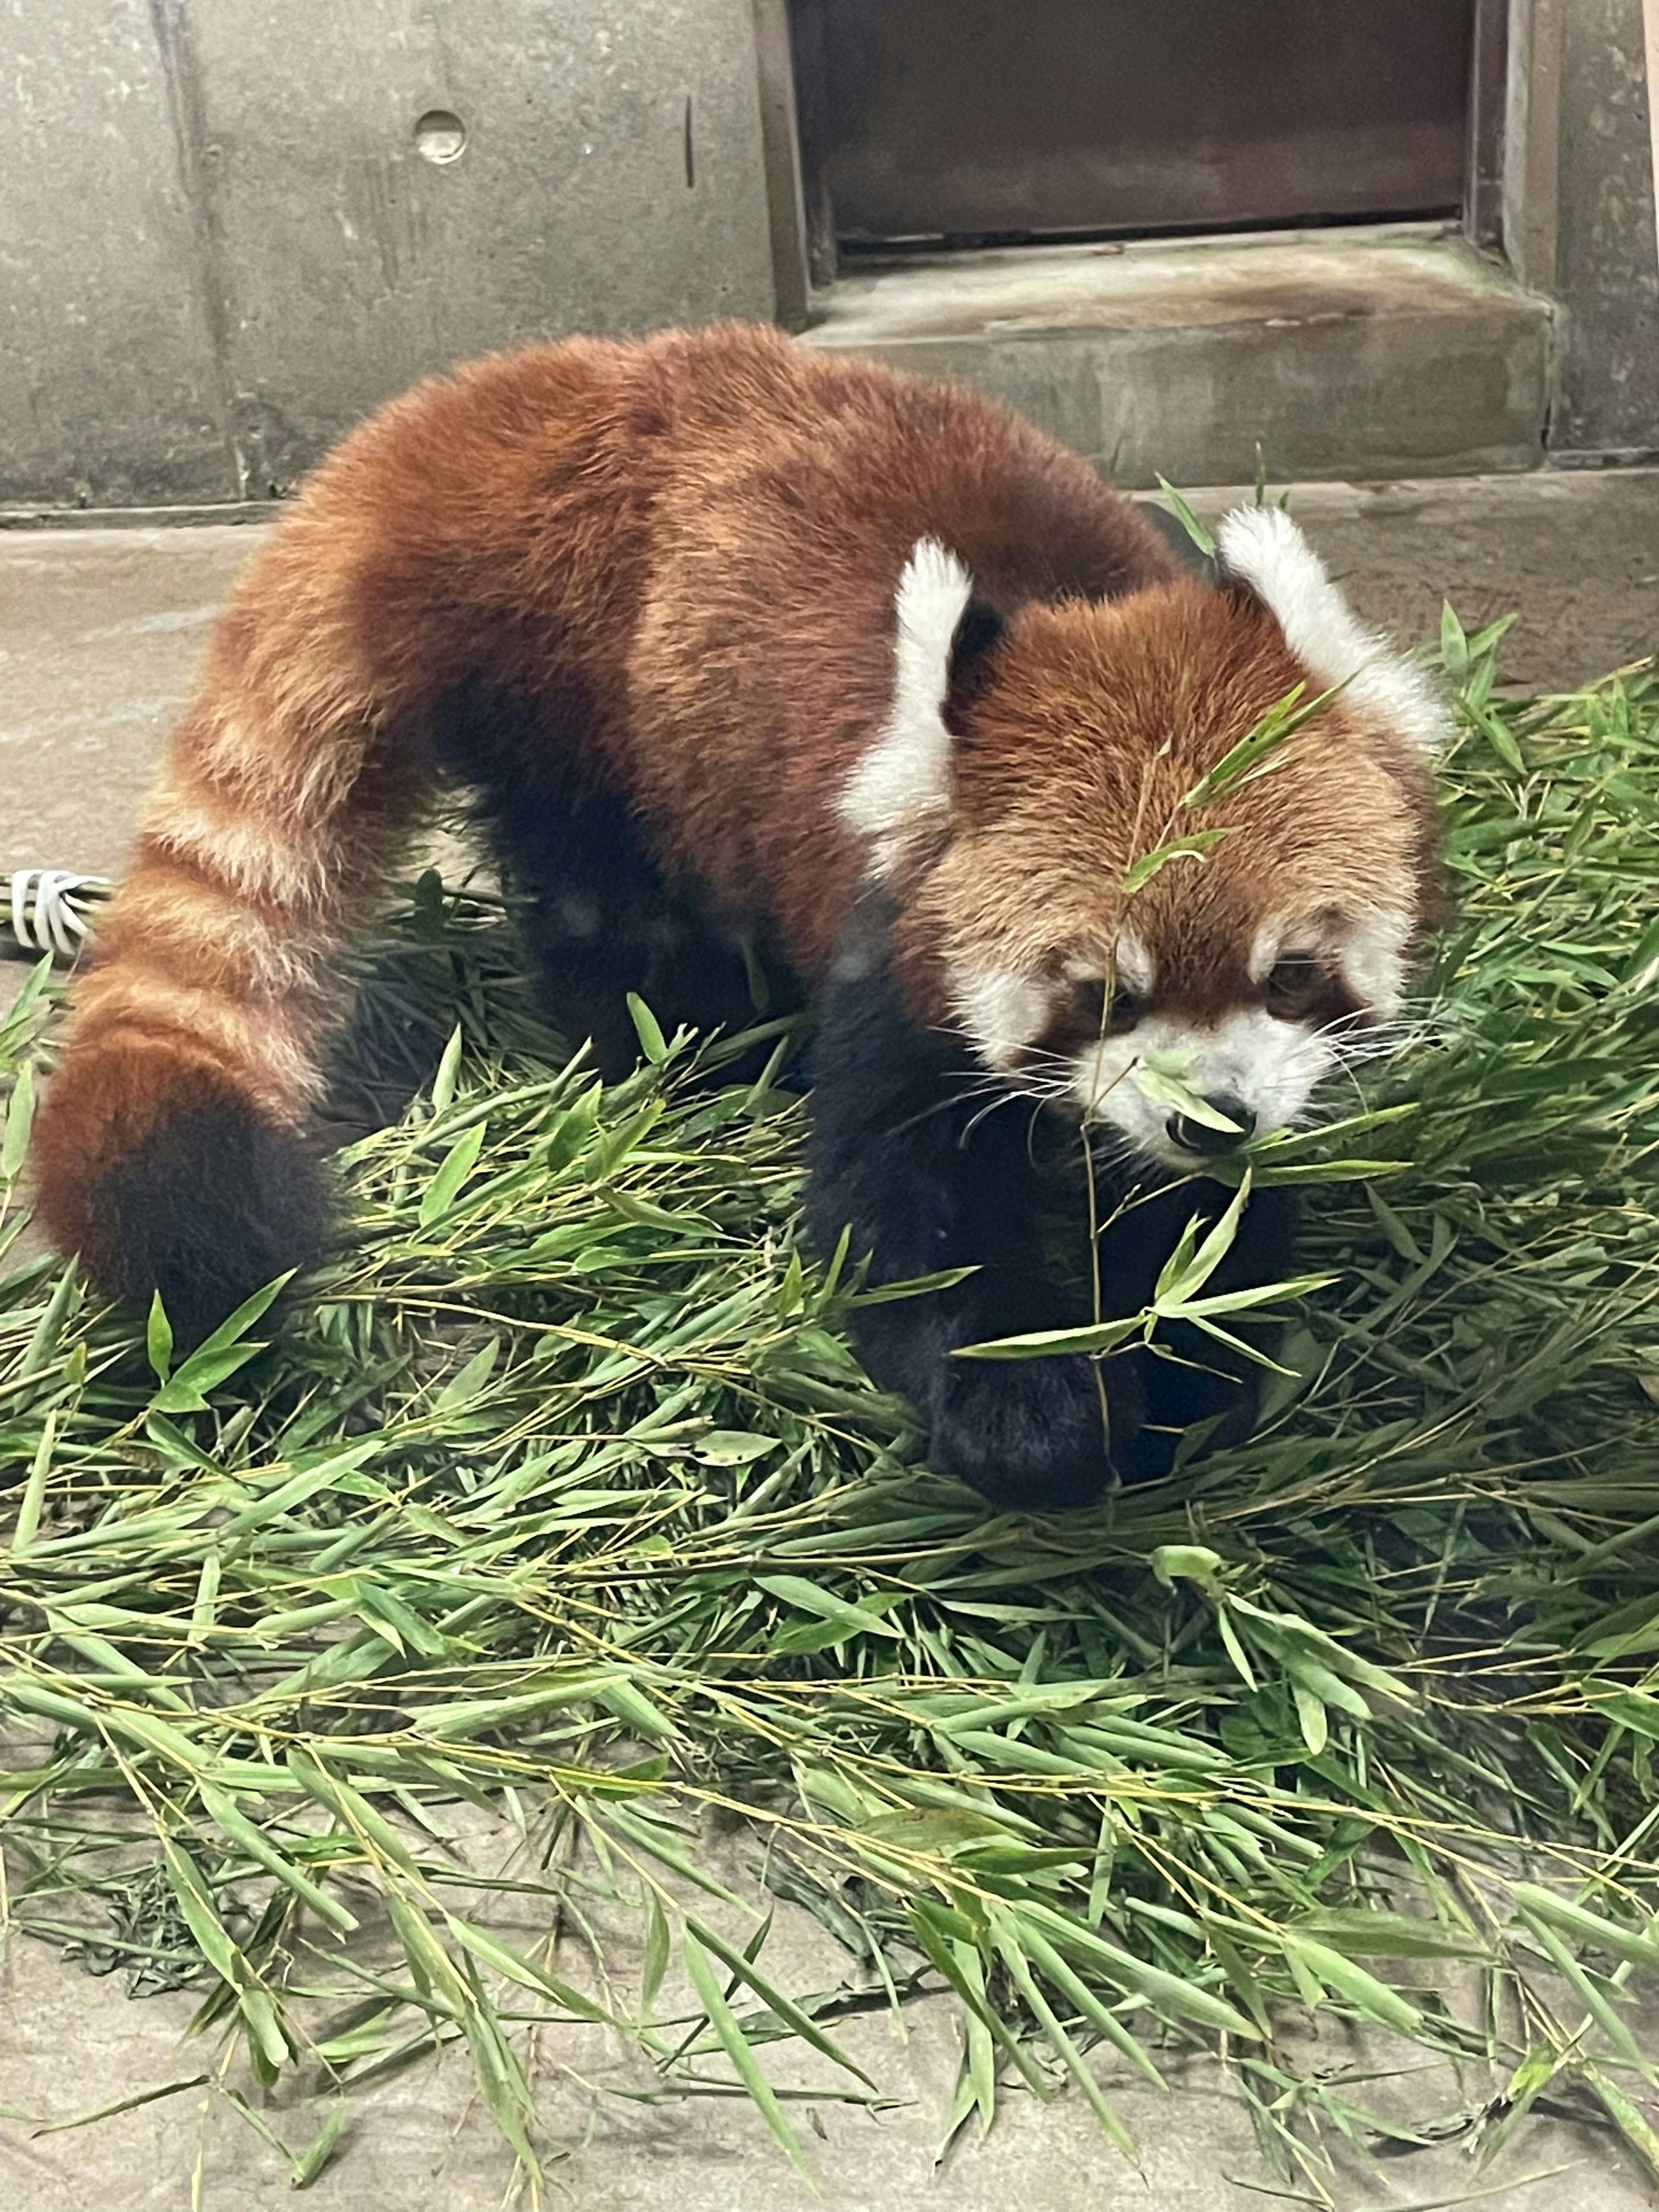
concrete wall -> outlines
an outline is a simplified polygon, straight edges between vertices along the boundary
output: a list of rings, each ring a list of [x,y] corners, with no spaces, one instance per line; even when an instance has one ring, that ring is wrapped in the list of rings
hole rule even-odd
[[[1507,256],[1522,282],[1555,303],[1555,350],[1549,445],[1554,457],[1569,461],[1603,455],[1644,457],[1659,452],[1659,242],[1656,239],[1653,146],[1643,50],[1643,0],[1510,0],[1510,76],[1504,178],[1504,233]]]
[[[0,16],[0,500],[99,506],[239,500],[280,490],[364,410],[424,373],[490,348],[576,329],[616,333],[724,314],[769,315],[774,295],[751,0],[15,0]],[[466,140],[456,159],[440,128],[417,138],[419,119],[438,111],[460,119]]]
[[[1575,0],[1561,12],[1555,261],[1552,292],[1561,306],[1557,390],[1550,435],[1551,450],[1561,456],[1612,450],[1647,455],[1659,453],[1659,249],[1656,246],[1655,180],[1644,64],[1641,0]]]
[[[620,332],[728,313],[806,319],[781,0],[12,0],[0,15],[0,503],[102,507],[230,501],[282,491],[350,422],[420,374],[480,350],[575,329]],[[1512,65],[1504,192],[1506,245],[1523,283],[1555,303],[1549,450],[1564,459],[1659,450],[1659,273],[1639,0],[1510,0]],[[452,161],[441,135],[418,137],[419,119],[438,112],[460,119],[465,144]]]

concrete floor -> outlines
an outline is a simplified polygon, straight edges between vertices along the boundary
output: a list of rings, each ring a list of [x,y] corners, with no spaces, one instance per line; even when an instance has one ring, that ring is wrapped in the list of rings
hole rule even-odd
[[[596,2212],[792,2212],[816,2203],[849,2212],[939,2205],[971,2212],[1245,2212],[1285,2189],[1261,2164],[1243,2111],[1211,2067],[1178,2068],[1173,2096],[1108,2078],[1142,2152],[1138,2169],[1111,2150],[1077,2097],[1042,2104],[1015,2092],[988,2142],[963,2142],[941,2172],[933,2160],[957,2062],[947,2008],[933,2000],[909,2014],[907,2041],[881,2016],[850,2022],[848,2045],[901,2102],[879,2115],[823,2102],[807,2124],[824,2189],[815,2199],[782,2162],[757,2118],[741,2102],[617,2102],[592,2084],[649,2087],[584,2029],[541,2045],[556,2153],[549,2198]],[[45,864],[108,873],[119,868],[155,757],[183,700],[212,611],[264,533],[254,527],[0,533],[0,871]],[[1292,502],[1367,616],[1419,636],[1433,629],[1443,593],[1474,623],[1514,605],[1523,616],[1509,665],[1528,685],[1553,688],[1587,678],[1652,649],[1659,626],[1659,473],[1310,489]],[[286,2172],[243,2123],[204,2088],[129,2111],[85,2130],[38,2130],[211,2068],[215,2052],[182,2039],[195,1999],[186,1994],[128,2001],[114,1979],[94,1980],[38,1942],[12,1933],[0,1953],[0,2202],[9,2212],[77,2212],[89,2202],[133,2210],[186,2204],[199,2158],[207,2212],[253,2212],[289,2199]],[[449,2053],[362,2093],[343,2156],[311,2192],[320,2206],[479,2212],[502,2201],[512,2165],[471,2093],[465,2061]],[[1367,2164],[1341,2152],[1331,2183],[1341,2212],[1480,2203],[1495,2212],[1635,2212],[1659,2203],[1607,2130],[1538,2119],[1492,2169],[1479,2172],[1455,2142]],[[1334,2038],[1316,2055],[1327,2067],[1379,2066],[1362,2100],[1419,2123],[1490,2094],[1496,2083],[1450,2077],[1398,2049],[1358,2052]],[[846,1965],[805,1914],[782,1905],[767,1960],[788,1988],[833,1987]],[[287,2106],[270,2118],[296,2145],[315,2135],[319,2114]],[[823,2081],[820,2063],[787,2048],[775,2053],[781,2081]],[[1206,493],[1194,504],[1218,512],[1227,496]]]

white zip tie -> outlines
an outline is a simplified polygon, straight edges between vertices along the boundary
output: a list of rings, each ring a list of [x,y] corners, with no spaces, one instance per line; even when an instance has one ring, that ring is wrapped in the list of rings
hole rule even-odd
[[[67,871],[46,869],[14,871],[9,879],[11,932],[22,950],[51,953],[57,958],[69,960],[77,953],[89,930],[87,918],[72,899],[78,890],[100,894],[110,888],[106,878]]]

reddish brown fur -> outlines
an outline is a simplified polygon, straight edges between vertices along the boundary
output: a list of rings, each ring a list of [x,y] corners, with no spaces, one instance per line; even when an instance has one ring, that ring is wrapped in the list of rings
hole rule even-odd
[[[1156,831],[1194,775],[1301,674],[1272,621],[1249,603],[1183,581],[1158,535],[1080,462],[987,401],[796,347],[772,331],[734,326],[629,346],[578,340],[480,362],[402,398],[348,440],[316,474],[234,592],[143,827],[136,864],[106,921],[36,1144],[42,1211],[54,1236],[112,1280],[91,1192],[146,1130],[199,1097],[234,1093],[268,1122],[298,1127],[310,1108],[338,945],[366,914],[432,782],[445,703],[471,683],[529,710],[527,749],[511,765],[519,804],[550,810],[596,787],[626,795],[664,867],[730,922],[769,927],[808,981],[821,974],[867,857],[832,803],[890,709],[895,582],[919,538],[941,539],[1012,619],[1006,647],[961,739],[956,842],[913,893],[907,939],[917,988],[936,1001],[939,952],[1110,939],[1115,884],[1139,823]],[[1202,870],[1176,866],[1146,896],[1176,944],[1237,936],[1304,852],[1327,901],[1413,876],[1422,811],[1384,734],[1358,735],[1334,709],[1286,764],[1227,809],[1247,830]],[[1167,733],[1172,749],[1147,772],[1148,748]]]
[[[1420,912],[1432,841],[1432,811],[1424,767],[1396,734],[1362,724],[1337,699],[1289,740],[1269,771],[1206,810],[1182,804],[1202,775],[1297,684],[1316,690],[1270,613],[1248,597],[1184,579],[1099,605],[1031,605],[1018,617],[999,658],[996,678],[957,744],[951,847],[915,885],[904,924],[915,974],[930,977],[941,946],[965,965],[1041,972],[1067,957],[1105,975],[1125,921],[1158,952],[1158,1001],[1204,1020],[1253,995],[1244,969],[1259,929],[1270,915],[1359,916],[1377,907]],[[1218,827],[1229,833],[1201,861],[1172,860],[1127,903],[1119,889],[1133,860],[1170,839]]]

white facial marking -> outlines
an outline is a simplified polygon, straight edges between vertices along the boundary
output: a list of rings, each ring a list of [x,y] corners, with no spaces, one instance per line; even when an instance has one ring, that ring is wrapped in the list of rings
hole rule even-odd
[[[1167,1128],[1172,1109],[1146,1097],[1135,1079],[1135,1070],[1149,1053],[1184,1052],[1183,1080],[1201,1097],[1237,1098],[1255,1115],[1255,1134],[1265,1135],[1295,1122],[1305,1110],[1312,1092],[1334,1062],[1334,1050],[1305,1023],[1283,1023],[1257,1006],[1236,1009],[1210,1026],[1199,1027],[1176,1016],[1146,1017],[1130,1032],[1103,1039],[1076,1056],[1072,1090],[1086,1121],[1112,1126],[1141,1154],[1185,1170],[1197,1164],[1194,1156],[1170,1139]]]
[[[1124,989],[1140,997],[1150,996],[1155,988],[1156,972],[1152,955],[1139,937],[1133,931],[1126,929],[1119,935],[1115,951],[1115,975],[1116,982]]]
[[[1287,924],[1279,917],[1270,919],[1261,927],[1253,945],[1248,965],[1248,973],[1252,984],[1261,985],[1279,957]]]
[[[1053,1011],[1053,993],[1036,979],[1006,971],[957,971],[951,980],[952,1006],[986,1066],[1001,1073],[1012,1068],[1022,1050],[1035,1042],[1047,1027]]]
[[[1275,507],[1239,508],[1224,518],[1216,535],[1222,568],[1251,586],[1277,618],[1292,649],[1324,686],[1346,685],[1342,696],[1358,708],[1375,714],[1428,757],[1437,755],[1449,737],[1450,721],[1428,678],[1380,637],[1359,624],[1316,554],[1286,512]]]
[[[912,550],[900,580],[896,598],[895,686],[892,706],[881,733],[854,769],[836,804],[843,822],[871,842],[872,872],[878,878],[890,875],[909,833],[948,810],[951,784],[951,738],[943,719],[952,640],[971,594],[971,579],[961,561],[936,540],[924,538]]]
[[[1413,933],[1412,916],[1395,909],[1377,909],[1352,923],[1334,947],[1338,964],[1351,993],[1362,1004],[1385,1018],[1397,1014],[1402,1000],[1406,968],[1405,950]]]
[[[1085,1121],[1111,1126],[1139,1153],[1188,1171],[1201,1162],[1171,1140],[1168,1129],[1171,1109],[1145,1095],[1135,1072],[1148,1054],[1174,1051],[1186,1055],[1182,1079],[1201,1097],[1236,1098],[1254,1115],[1255,1135],[1267,1135],[1301,1120],[1314,1091],[1341,1057],[1341,1040],[1309,1019],[1287,1021],[1257,1006],[1238,1006],[1211,1024],[1197,1024],[1174,1012],[1145,1014],[1131,1030],[1093,1042],[1075,1057],[1070,1092]],[[1279,959],[1310,959],[1334,967],[1358,1006],[1384,1019],[1399,1012],[1413,919],[1399,909],[1377,908],[1362,916],[1269,917],[1258,930],[1248,962],[1250,981],[1260,987]]]

